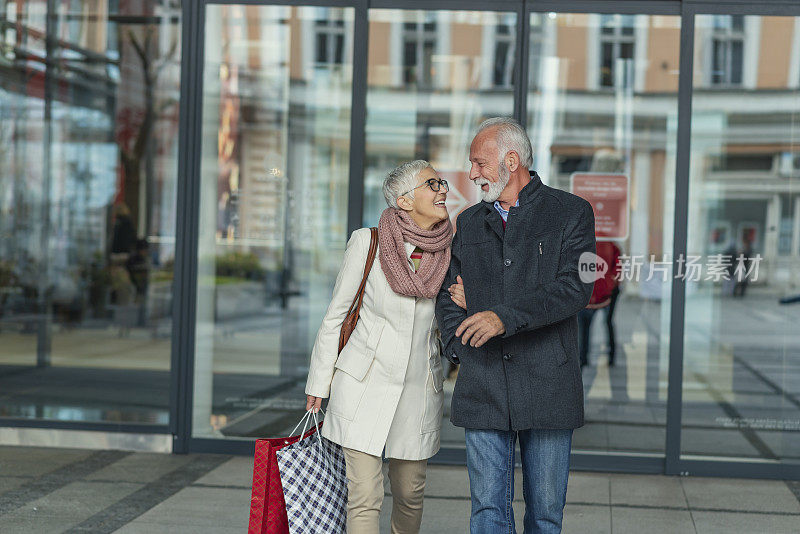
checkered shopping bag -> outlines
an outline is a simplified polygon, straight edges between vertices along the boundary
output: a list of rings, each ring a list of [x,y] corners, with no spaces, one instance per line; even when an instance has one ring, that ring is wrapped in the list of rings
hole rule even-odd
[[[290,534],[340,534],[345,532],[346,526],[347,484],[344,454],[340,446],[320,436],[318,432],[276,452],[285,501]],[[316,414],[312,414],[316,425]]]
[[[313,428],[306,432],[305,427],[300,435],[293,434],[300,427],[299,423],[288,437],[256,440],[255,448],[253,479],[248,534],[289,534],[285,502],[277,463],[276,452],[282,448],[298,441],[303,437],[307,438],[317,431],[321,425]],[[300,424],[307,418],[305,416]]]

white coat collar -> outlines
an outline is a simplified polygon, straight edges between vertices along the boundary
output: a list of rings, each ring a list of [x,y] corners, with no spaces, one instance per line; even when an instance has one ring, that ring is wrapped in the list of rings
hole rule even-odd
[[[416,246],[408,242],[404,242],[405,249],[408,262],[413,266],[413,263],[411,259],[411,255],[415,249],[417,247]]]

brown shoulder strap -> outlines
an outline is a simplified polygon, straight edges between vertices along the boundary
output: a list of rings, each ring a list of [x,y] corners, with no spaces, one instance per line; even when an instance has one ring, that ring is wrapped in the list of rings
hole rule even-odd
[[[348,311],[347,315],[354,313],[357,319],[364,296],[366,283],[377,253],[378,243],[378,232],[377,228],[373,227],[371,229],[371,237],[370,246],[366,260],[364,273],[360,285],[353,301]]]

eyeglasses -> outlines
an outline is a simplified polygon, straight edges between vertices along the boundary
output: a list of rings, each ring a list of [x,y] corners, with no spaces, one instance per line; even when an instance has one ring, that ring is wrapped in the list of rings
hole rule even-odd
[[[400,195],[401,196],[405,195],[416,189],[427,186],[434,192],[438,192],[443,189],[445,193],[449,192],[449,185],[447,181],[442,179],[427,179],[424,183],[416,187],[411,190],[405,192]]]

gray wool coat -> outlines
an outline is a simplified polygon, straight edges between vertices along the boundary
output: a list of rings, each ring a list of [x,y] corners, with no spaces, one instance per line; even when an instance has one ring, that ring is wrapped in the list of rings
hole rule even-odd
[[[583,425],[584,415],[582,378],[578,356],[577,313],[588,304],[594,284],[582,282],[579,275],[579,258],[583,252],[595,252],[594,215],[590,204],[580,197],[544,185],[533,171],[531,181],[519,194],[519,207],[511,207],[505,231],[500,216],[492,203],[482,202],[467,209],[457,219],[450,267],[436,301],[436,313],[446,357],[460,366],[451,405],[451,420],[454,425],[466,428],[508,430],[541,429],[574,429]],[[467,316],[486,310],[494,311],[504,323],[506,333],[491,339],[479,349],[463,344],[454,331]],[[463,310],[452,301],[447,290],[460,273],[464,282],[467,310]]]

